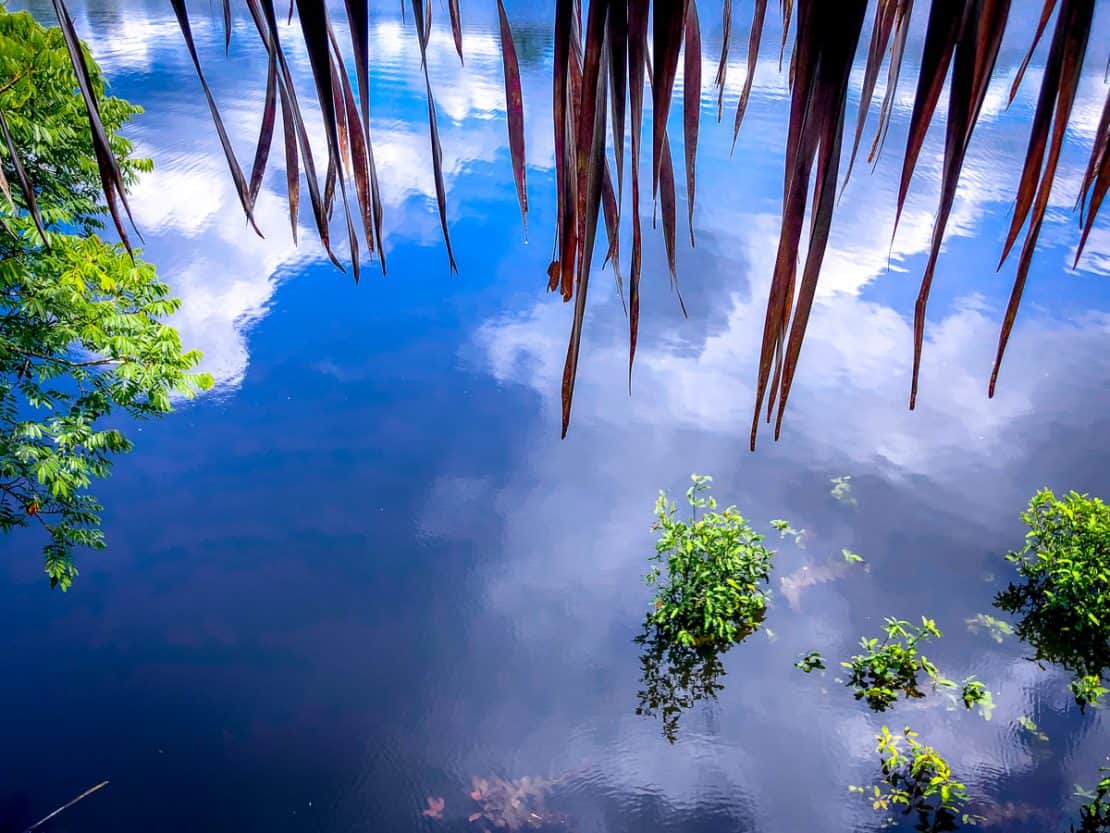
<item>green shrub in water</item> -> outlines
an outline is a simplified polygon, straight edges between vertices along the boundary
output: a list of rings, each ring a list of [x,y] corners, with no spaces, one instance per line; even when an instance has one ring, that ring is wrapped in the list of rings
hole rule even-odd
[[[769,594],[767,589],[774,551],[763,546],[764,536],[757,534],[732,505],[718,513],[716,501],[708,494],[711,477],[694,475],[686,496],[691,510],[689,521],[676,518],[677,506],[661,492],[655,507],[656,521],[651,528],[660,532],[647,581],[658,588],[646,620],[660,636],[669,641],[690,647],[704,645],[727,646],[742,639],[757,629],[765,614]]]
[[[901,736],[893,735],[885,725],[877,737],[877,751],[881,760],[882,783],[868,788],[853,785],[849,790],[867,796],[875,809],[889,814],[885,820],[890,826],[896,823],[895,814],[916,815],[917,819],[914,829],[922,833],[938,833],[955,830],[961,824],[975,823],[976,818],[963,811],[968,798],[965,785],[954,780],[950,766],[936,750],[920,742],[917,733],[906,727]],[[902,748],[903,739],[908,748]]]
[[[662,492],[655,506],[656,521],[652,528],[660,533],[647,582],[657,588],[637,643],[641,644],[641,689],[638,694],[637,714],[661,717],[664,737],[674,743],[681,715],[699,701],[716,699],[724,672],[720,654],[758,629],[765,615],[773,551],[762,546],[763,539],[732,506],[719,513],[714,499],[707,494],[711,478],[694,475],[686,497],[691,510],[689,520],[678,519],[676,506]]]
[[[885,638],[881,641],[877,638],[862,638],[859,645],[864,651],[841,664],[851,672],[846,684],[852,688],[856,699],[865,699],[873,711],[884,711],[896,703],[900,693],[907,697],[918,698],[926,696],[919,686],[918,673],[923,672],[937,685],[955,685],[940,675],[935,666],[924,656],[918,652],[918,645],[922,642],[942,635],[934,620],[922,616],[922,626],[913,626],[910,622],[889,617],[885,621]]]
[[[996,597],[995,606],[1020,618],[1015,627],[1018,636],[1036,649],[1036,660],[1057,663],[1076,675],[1071,688],[1081,708],[1098,701],[1106,691],[1101,682],[1110,666],[1110,507],[1102,501],[1073,491],[1059,499],[1046,488],[1035,495],[1022,517],[1029,527],[1024,548],[1005,557],[1016,566],[1022,581],[1012,583]]]

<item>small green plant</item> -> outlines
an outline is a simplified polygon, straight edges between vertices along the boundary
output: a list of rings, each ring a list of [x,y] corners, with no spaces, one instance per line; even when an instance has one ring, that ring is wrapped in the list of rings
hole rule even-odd
[[[1069,685],[1077,704],[1084,710],[1089,705],[1098,705],[1103,697],[1107,692],[1107,688],[1102,685],[1101,677],[1097,675],[1086,675],[1081,677],[1076,677]]]
[[[849,791],[867,796],[871,800],[873,808],[889,814],[885,820],[888,825],[896,824],[895,813],[900,811],[901,815],[916,815],[917,819],[914,830],[924,833],[939,833],[956,830],[959,824],[974,824],[977,818],[963,811],[968,798],[966,787],[953,779],[951,767],[936,750],[920,742],[917,733],[906,727],[901,736],[892,734],[885,725],[877,737],[877,751],[881,760],[882,783],[871,787],[851,786]],[[903,739],[908,748],[902,749]]]
[[[1029,717],[1025,715],[1020,715],[1016,721],[1019,726],[1039,741],[1045,743],[1051,742],[1049,736],[1039,729],[1038,725]]]
[[[922,626],[914,626],[909,622],[888,617],[885,621],[885,638],[880,642],[878,638],[861,638],[860,645],[864,652],[852,657],[850,661],[840,663],[851,672],[846,685],[853,689],[856,700],[864,698],[874,711],[884,711],[896,703],[900,693],[907,697],[918,698],[926,696],[919,686],[918,673],[923,671],[936,685],[955,686],[952,682],[941,676],[932,662],[918,652],[918,645],[922,642],[942,635],[934,620],[922,616]]]
[[[960,694],[964,707],[969,710],[978,707],[984,719],[990,720],[994,705],[992,695],[983,682],[976,680],[973,675],[964,680],[960,689]]]
[[[850,563],[865,563],[863,558],[857,554],[845,548],[842,548],[841,555],[845,562]]]
[[[806,529],[794,529],[788,521],[780,519],[770,520],[770,525],[779,532],[780,539],[791,537],[795,545],[804,549],[805,545]]]
[[[646,581],[658,588],[647,619],[660,635],[676,643],[688,646],[711,645],[726,647],[755,631],[765,615],[773,552],[762,545],[763,539],[731,505],[719,513],[715,499],[708,495],[711,478],[694,474],[686,496],[691,509],[690,521],[678,519],[676,505],[661,492],[655,507],[656,521],[651,529],[661,532]]]
[[[851,475],[844,475],[831,478],[830,480],[831,488],[830,493],[833,498],[846,505],[854,506],[857,505],[857,501],[852,492]]]
[[[801,657],[795,664],[796,668],[808,674],[815,670],[824,670],[826,668],[822,654],[817,651],[810,651]]]
[[[1014,631],[1012,626],[1005,621],[984,613],[980,613],[975,616],[965,620],[969,632],[976,634],[985,634],[998,644],[1002,644],[1006,637],[1013,635]]]
[[[1101,767],[1099,773],[1106,773],[1093,790],[1086,790],[1077,786],[1076,791],[1077,796],[1088,799],[1087,803],[1080,808],[1080,827],[1072,826],[1072,833],[1108,833],[1110,829],[1110,767]]]
[[[1022,581],[1012,583],[995,598],[996,607],[1020,617],[1015,627],[1017,635],[1036,649],[1035,660],[1055,662],[1076,675],[1071,688],[1081,708],[1097,702],[1107,690],[1100,684],[1110,665],[1110,507],[1101,500],[1073,491],[1058,499],[1050,489],[1038,491],[1021,517],[1029,527],[1024,547],[1005,556],[1017,569]]]
[[[711,478],[694,474],[686,496],[691,510],[689,521],[676,518],[677,508],[662,492],[655,506],[656,521],[651,528],[660,533],[646,582],[658,588],[636,642],[641,645],[641,684],[637,714],[662,717],[664,737],[674,743],[681,715],[699,701],[716,699],[724,672],[719,654],[759,629],[766,612],[773,551],[762,546],[763,536],[756,533],[732,505],[718,513],[716,501],[708,494]]]

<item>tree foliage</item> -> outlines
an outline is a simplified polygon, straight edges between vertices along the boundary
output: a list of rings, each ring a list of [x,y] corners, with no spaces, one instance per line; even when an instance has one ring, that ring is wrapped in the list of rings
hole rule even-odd
[[[88,491],[93,480],[110,474],[113,459],[131,448],[119,417],[146,418],[170,412],[174,395],[189,395],[212,384],[209,376],[194,372],[201,354],[183,350],[177,331],[164,322],[180,305],[150,265],[97,236],[105,211],[87,122],[60,31],[41,27],[27,13],[11,14],[0,9],[0,107],[23,170],[17,170],[10,148],[0,149],[0,164],[10,195],[0,196],[0,530],[39,524],[48,533],[44,567],[52,585],[67,589],[76,574],[73,547],[104,547],[97,501]],[[130,143],[117,132],[141,108],[104,94],[104,79],[89,61],[102,119],[127,182],[150,168],[149,160],[133,157]],[[41,230],[32,215],[32,204],[42,216]]]

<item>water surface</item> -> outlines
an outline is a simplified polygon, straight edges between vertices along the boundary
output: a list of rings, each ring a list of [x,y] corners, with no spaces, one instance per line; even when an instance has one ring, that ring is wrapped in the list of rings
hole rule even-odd
[[[631,398],[626,389],[627,327],[609,270],[594,276],[571,434],[558,440],[559,383],[572,309],[544,291],[554,217],[549,73],[551,3],[510,3],[509,12],[522,37],[531,237],[524,243],[510,171],[493,7],[464,2],[466,68],[460,69],[440,5],[429,54],[441,123],[451,227],[460,276],[450,276],[434,206],[422,78],[412,32],[392,3],[372,19],[374,138],[387,212],[388,279],[369,270],[358,288],[325,260],[303,214],[300,248],[290,238],[280,167],[270,171],[257,210],[265,241],[247,231],[168,3],[125,0],[73,4],[78,28],[112,81],[112,91],[147,107],[131,134],[157,166],[132,197],[148,256],[184,301],[177,325],[217,378],[217,389],[164,420],[135,429],[136,449],[100,486],[109,550],[80,556],[81,577],[68,595],[49,591],[32,533],[1,540],[0,829],[18,831],[99,779],[111,786],[53,822],[56,831],[460,831],[470,828],[472,776],[553,778],[549,803],[574,831],[823,833],[877,829],[879,819],[846,789],[875,779],[874,733],[910,723],[947,756],[1000,831],[1060,830],[1076,812],[1073,784],[1092,784],[1109,747],[1105,711],[1077,712],[1062,673],[1027,662],[1027,647],[967,632],[964,619],[988,610],[1007,573],[1002,555],[1023,539],[1018,513],[1039,486],[1110,495],[1110,221],[1098,222],[1078,271],[1066,270],[1077,236],[1071,205],[1105,94],[1101,70],[1086,76],[1068,139],[1067,158],[994,401],[984,391],[1014,264],[994,273],[1026,140],[1039,64],[1008,111],[1004,96],[1039,9],[1016,14],[959,194],[931,305],[918,409],[907,412],[913,305],[935,208],[943,126],[935,124],[897,236],[891,244],[896,158],[913,93],[903,85],[888,148],[874,175],[860,165],[841,204],[781,443],[746,451],[756,357],[777,233],[787,95],[770,31],[738,149],[729,159],[729,121],[744,78],[744,27],[734,32],[724,126],[710,125],[716,92],[705,88],[694,250],[685,245],[685,203],[680,196],[679,273],[690,318],[684,320],[669,286],[659,232],[647,234],[640,345]],[[773,517],[807,530],[803,548],[783,541],[774,581],[855,550],[869,567],[774,600],[765,630],[727,654],[720,700],[689,711],[672,746],[656,721],[634,715],[639,672],[635,637],[650,592],[640,583],[652,545],[651,506],[660,487],[678,494],[693,471],[714,474],[716,492],[764,529]],[[976,674],[996,693],[993,719],[947,709],[937,696],[877,718],[833,680],[795,672],[795,656],[818,648],[835,664],[889,615],[911,618],[933,615],[946,635],[930,655],[951,678]],[[201,54],[243,159],[252,151],[265,65],[247,19],[238,19],[227,61],[217,12],[194,3]],[[851,474],[855,506],[830,495],[830,477]],[[1100,3],[1091,45],[1110,43],[1110,8]],[[720,32],[703,9],[709,81]],[[422,816],[428,796],[445,798],[442,820]],[[1030,715],[1050,739],[1040,742],[1015,722]]]

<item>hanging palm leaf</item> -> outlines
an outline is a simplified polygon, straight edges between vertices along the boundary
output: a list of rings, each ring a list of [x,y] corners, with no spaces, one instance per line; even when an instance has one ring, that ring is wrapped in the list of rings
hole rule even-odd
[[[582,0],[555,0],[552,79],[556,214],[548,288],[574,303],[563,389],[562,433],[568,429],[599,216],[606,222],[607,256],[622,292],[619,251],[626,129],[631,138],[631,249],[628,268],[629,385],[637,348],[642,250],[640,169],[645,78],[651,76],[647,44],[650,15],[656,76],[652,83],[651,198],[661,217],[667,264],[676,287],[676,185],[667,127],[679,61],[683,61],[683,146],[690,238],[693,245],[696,153],[699,136],[702,54],[699,9],[692,0],[587,0],[584,27]],[[791,91],[785,158],[782,220],[758,364],[752,447],[765,400],[778,438],[830,236],[837,192],[852,173],[883,63],[887,63],[886,88],[868,158],[875,162],[889,132],[914,0],[781,0],[780,70],[791,42],[788,76]],[[322,193],[296,90],[280,39],[272,0],[244,0],[266,51],[266,85],[255,153],[248,180],[237,162],[193,41],[186,0],[170,0],[204,94],[244,213],[252,224],[280,107],[290,216],[295,238],[302,177],[307,187],[317,233],[329,257],[339,266],[329,240],[329,217],[336,197],[342,203],[355,278],[359,272],[359,233],[384,270],[383,212],[370,132],[369,0],[345,0],[354,82],[350,78],[324,0],[293,0],[307,57],[328,149]],[[966,154],[992,78],[1006,22],[1013,16],[1010,0],[918,0],[928,14],[895,211],[897,227],[928,130],[946,84],[945,137],[939,206],[914,315],[914,364],[909,405],[916,403],[927,303]],[[1015,95],[1038,44],[1056,16],[1003,259],[1027,226],[988,390],[993,395],[1003,355],[1014,324],[1056,174],[1091,31],[1095,0],[1045,0],[1031,43],[1010,90]],[[121,239],[129,245],[118,207],[130,215],[117,165],[104,141],[77,36],[62,0],[52,0],[88,111],[104,195]],[[510,157],[523,225],[527,216],[523,105],[513,33],[503,3],[498,0]],[[457,269],[451,245],[440,140],[427,51],[432,25],[431,0],[411,0],[415,46],[420,55],[428,106],[430,153],[437,207],[451,271]],[[1110,95],[1076,196],[1081,228],[1074,258],[1078,263],[1110,185]],[[862,91],[844,183],[839,176],[849,77],[870,7],[873,22],[865,57]],[[753,87],[767,2],[754,0],[748,40],[747,69],[733,124],[734,145]],[[718,121],[723,111],[733,2],[721,0],[722,44],[715,79]],[[447,0],[448,19],[457,54],[464,58],[460,0]],[[9,167],[33,216],[33,191],[14,156]],[[232,0],[222,2],[225,53],[232,37]],[[7,196],[12,188],[0,170],[0,188]],[[353,182],[354,216],[348,198],[347,181]],[[616,184],[607,156],[612,147]]]

